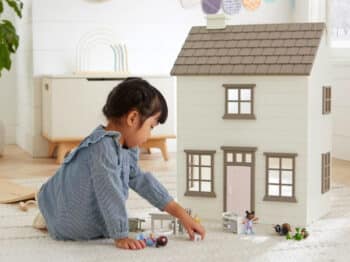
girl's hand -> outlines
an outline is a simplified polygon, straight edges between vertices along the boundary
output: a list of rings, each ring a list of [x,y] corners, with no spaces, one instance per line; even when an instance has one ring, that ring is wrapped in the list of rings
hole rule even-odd
[[[202,240],[205,238],[205,230],[203,226],[195,221],[192,217],[188,215],[182,218],[181,221],[185,229],[186,229],[191,240],[194,240],[194,234],[196,233],[200,235]]]
[[[204,239],[205,235],[205,231],[204,227],[195,221],[179,204],[174,201],[170,201],[165,207],[164,210],[173,216],[178,218],[182,223],[184,227],[187,231],[191,240],[194,240],[194,233],[200,234],[202,239]]]
[[[129,238],[124,238],[122,239],[116,239],[115,242],[116,247],[124,249],[131,249],[136,250],[145,248],[146,246],[145,242],[141,240],[137,240]]]

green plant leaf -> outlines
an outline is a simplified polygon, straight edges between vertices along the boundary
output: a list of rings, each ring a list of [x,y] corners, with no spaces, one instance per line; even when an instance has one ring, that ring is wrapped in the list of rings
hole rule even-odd
[[[10,52],[5,44],[0,43],[0,74],[3,69],[5,69],[10,70],[11,66]]]
[[[19,37],[17,34],[16,30],[11,21],[7,20],[0,20],[0,77],[3,70],[7,68],[8,72],[11,68],[11,53],[15,53],[18,48],[19,44]],[[23,3],[19,0],[5,0],[8,5],[12,8],[17,15],[21,18],[22,16]],[[4,10],[4,0],[0,0],[0,15]]]
[[[18,0],[5,0],[10,7],[14,10],[17,15],[17,16],[21,18],[22,16],[23,2]]]
[[[14,53],[17,49],[19,45],[19,37],[16,32],[16,30],[12,23],[10,21],[6,20],[1,20],[0,23],[0,43],[6,44],[7,48],[8,48],[9,52]]]

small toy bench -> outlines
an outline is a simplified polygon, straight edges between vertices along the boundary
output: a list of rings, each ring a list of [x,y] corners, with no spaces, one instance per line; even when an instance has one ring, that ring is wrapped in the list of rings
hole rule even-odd
[[[55,151],[56,153],[56,162],[59,164],[63,163],[63,161],[66,155],[73,149],[79,145],[82,139],[63,140],[51,141],[48,138],[49,142],[49,156],[53,158]],[[169,158],[167,149],[166,140],[169,139],[176,138],[176,136],[174,135],[157,135],[149,138],[140,148],[146,149],[149,154],[150,152],[150,148],[159,148],[161,151],[164,160],[167,161]]]

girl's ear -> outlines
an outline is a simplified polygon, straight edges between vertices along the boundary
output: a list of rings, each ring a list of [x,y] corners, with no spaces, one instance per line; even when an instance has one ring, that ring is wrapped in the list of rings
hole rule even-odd
[[[138,126],[139,116],[139,112],[137,110],[133,110],[131,111],[127,114],[127,118],[126,121],[128,126],[130,127],[134,126]]]

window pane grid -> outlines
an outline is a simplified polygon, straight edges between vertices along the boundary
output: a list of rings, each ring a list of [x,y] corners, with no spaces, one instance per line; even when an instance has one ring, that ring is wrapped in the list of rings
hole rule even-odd
[[[331,87],[329,86],[324,86],[323,89],[323,114],[326,114],[331,112]]]
[[[213,154],[202,153],[198,152],[199,153],[192,153],[186,152],[188,156],[187,169],[188,170],[187,177],[188,192],[201,193],[209,193],[213,192],[213,175],[212,177],[213,169],[213,160],[212,162]],[[206,178],[204,179],[202,178],[202,174]],[[208,170],[204,169],[210,169],[208,175]],[[206,173],[201,174],[205,171]],[[210,163],[210,165],[207,164]],[[210,177],[210,179],[207,178]]]
[[[239,87],[235,88],[226,88],[226,113],[230,115],[252,115],[253,113],[253,89],[250,87],[246,87],[242,88]],[[232,97],[236,98],[238,99],[233,99]]]
[[[321,192],[324,193],[328,192],[330,189],[330,167],[331,169],[330,160],[330,153],[328,152],[329,153],[322,154],[322,181]]]
[[[270,197],[286,198],[290,198],[294,197],[294,158],[286,157],[271,156],[267,156],[267,187],[266,185],[267,190],[266,194]],[[285,165],[291,165],[292,168],[281,168]],[[281,182],[288,179],[292,183]],[[278,173],[278,184],[276,179]],[[270,165],[275,166],[272,168],[270,168]]]

